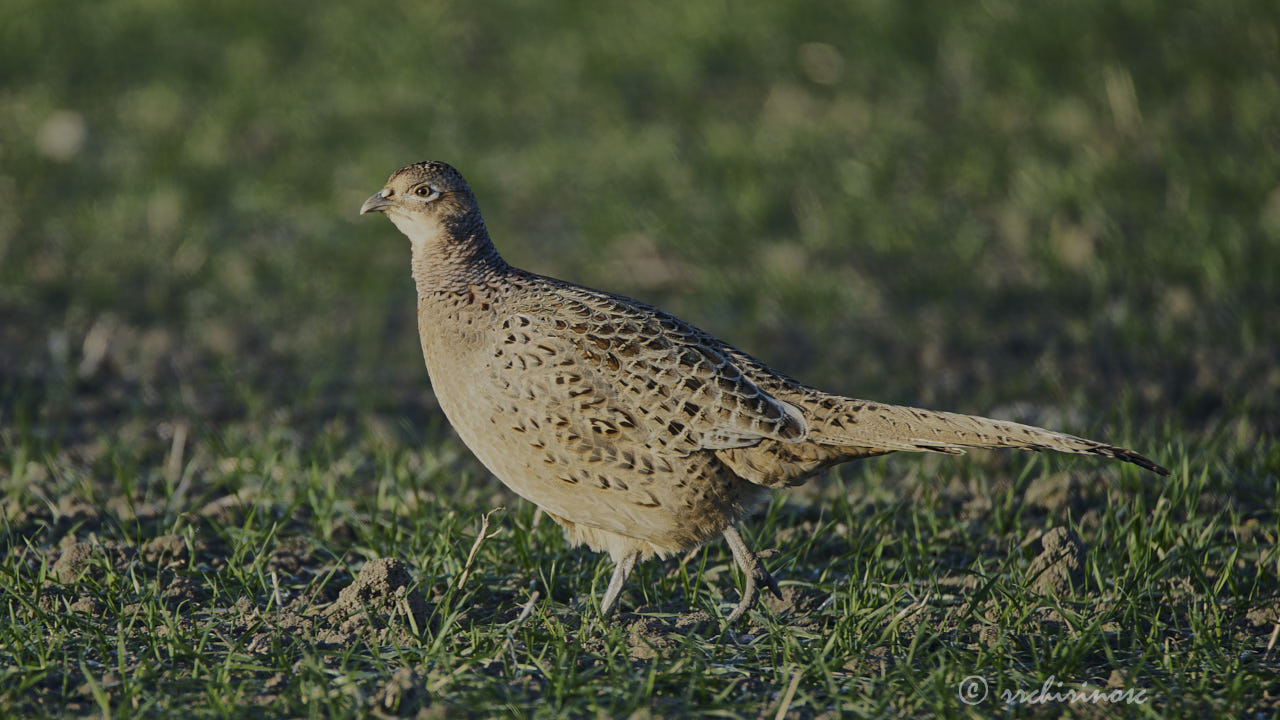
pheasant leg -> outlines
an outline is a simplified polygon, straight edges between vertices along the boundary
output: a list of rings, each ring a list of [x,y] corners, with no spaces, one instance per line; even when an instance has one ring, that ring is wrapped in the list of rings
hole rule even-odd
[[[782,595],[776,582],[757,555],[749,549],[734,525],[724,529],[723,535],[739,567],[743,572],[746,584],[740,601],[726,620],[727,624],[733,624],[745,614],[755,602],[758,591],[758,584],[763,583],[777,598],[782,599]]]

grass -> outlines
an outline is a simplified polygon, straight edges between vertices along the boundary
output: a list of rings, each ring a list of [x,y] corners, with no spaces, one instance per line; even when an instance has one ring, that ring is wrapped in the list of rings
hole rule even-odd
[[[791,706],[802,713],[826,709],[849,715],[957,713],[959,680],[980,674],[993,693],[1039,688],[1048,676],[1076,686],[1142,688],[1155,703],[1141,711],[1177,715],[1199,710],[1235,714],[1256,704],[1276,665],[1268,646],[1275,595],[1274,519],[1231,502],[1206,508],[1217,483],[1182,454],[1172,481],[1151,483],[1131,471],[1063,469],[1057,460],[988,457],[950,462],[875,462],[831,479],[800,504],[777,498],[749,528],[754,544],[778,549],[769,560],[788,597],[727,632],[718,625],[738,587],[724,548],[712,547],[683,565],[675,560],[642,566],[623,600],[641,612],[601,626],[593,608],[608,577],[607,563],[565,546],[556,528],[522,503],[497,516],[461,590],[457,586],[478,528],[477,509],[492,505],[492,486],[431,463],[431,452],[357,432],[341,441],[342,457],[298,441],[247,440],[234,468],[244,502],[232,512],[192,512],[203,497],[178,502],[161,484],[141,491],[130,508],[109,498],[58,508],[24,525],[44,529],[9,552],[2,570],[9,617],[4,632],[6,703],[21,714],[57,714],[69,703],[80,712],[238,714],[329,715],[428,706],[443,714],[628,715],[639,706],[661,716],[691,712],[767,717],[794,677],[800,678]],[[296,634],[298,618],[334,602],[365,558],[396,557],[413,569],[412,590],[427,600],[421,617],[387,612],[393,634],[378,636],[372,623],[335,642],[318,621],[314,635]],[[1088,544],[1079,591],[1037,591],[1032,568],[1039,533],[1058,525],[1078,531]],[[85,538],[95,549],[79,573],[52,582],[51,540],[58,535]],[[694,633],[677,625],[693,610],[710,618]],[[411,691],[387,690],[398,672],[407,672]],[[156,550],[153,537],[176,536],[176,551]],[[353,495],[341,490],[355,481],[366,489]]]
[[[773,716],[993,715],[1276,716],[1280,579],[1280,373],[1280,276],[1280,18],[1273,3],[900,4],[607,9],[571,3],[323,8],[294,1],[191,6],[119,1],[89,14],[73,3],[18,1],[0,35],[0,715]],[[386,223],[355,212],[396,166],[430,157],[452,161],[472,180],[499,248],[517,265],[639,297],[669,309],[807,382],[856,396],[1023,420],[1135,447],[1175,471],[1167,481],[1089,459],[981,453],[963,458],[891,457],[845,467],[773,500],[746,527],[787,593],[727,632],[719,624],[741,585],[723,545],[638,568],[613,624],[595,618],[609,563],[565,544],[556,527],[489,477],[447,428],[420,365],[404,242]],[[1002,703],[1052,680],[1051,688],[1143,689],[1145,704]],[[1038,557],[1065,530],[1080,538],[1068,584]],[[957,694],[969,675],[985,679],[988,699],[970,707]],[[472,558],[481,516],[504,505]]]

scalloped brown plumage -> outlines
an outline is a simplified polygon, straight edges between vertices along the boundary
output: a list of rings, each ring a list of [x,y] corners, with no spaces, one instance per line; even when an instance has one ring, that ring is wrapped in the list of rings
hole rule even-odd
[[[507,264],[492,245],[472,191],[460,174],[443,162],[424,162],[401,168],[360,210],[385,213],[410,240],[424,358],[439,403],[458,434],[486,467],[516,493],[538,505],[563,527],[569,540],[610,554],[616,567],[602,602],[602,614],[609,614],[628,575],[640,559],[686,551],[724,535],[747,580],[742,599],[727,620],[733,623],[752,605],[760,582],[777,592],[776,584],[736,531],[735,524],[763,498],[768,488],[798,484],[822,469],[842,462],[899,451],[925,451],[958,454],[969,448],[1014,448],[1098,455],[1126,461],[1164,475],[1168,471],[1131,450],[1018,423],[883,404],[833,395],[801,384],[672,315],[638,301],[523,271]]]

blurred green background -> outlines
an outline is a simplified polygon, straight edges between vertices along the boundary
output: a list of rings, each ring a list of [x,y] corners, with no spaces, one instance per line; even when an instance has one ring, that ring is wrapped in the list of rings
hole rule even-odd
[[[428,685],[436,706],[487,714],[626,717],[633,710],[773,717],[789,682],[799,717],[831,709],[853,716],[959,714],[956,681],[982,671],[998,690],[1054,679],[1152,683],[1158,705],[1129,712],[1236,716],[1274,707],[1280,386],[1280,3],[1227,1],[594,3],[533,1],[367,3],[6,0],[0,19],[0,528],[0,714],[64,713],[331,716],[380,713],[395,677]],[[853,396],[1010,418],[1127,444],[1174,469],[1174,478],[1137,485],[1114,464],[1016,455],[872,461],[777,499],[746,528],[799,605],[762,618],[749,645],[678,628],[656,661],[636,660],[635,625],[588,629],[609,562],[560,541],[557,529],[500,489],[448,430],[433,400],[418,344],[408,242],[383,218],[356,214],[394,169],[425,158],[450,161],[471,180],[498,248],[516,265],[656,303],[806,382]],[[402,560],[433,613],[408,641],[331,643],[313,630],[366,558]],[[726,602],[733,594],[725,547],[715,543],[691,565],[647,563],[623,603],[653,617]],[[1101,594],[1070,603],[1023,589],[1040,532],[1079,529]],[[480,512],[509,504],[462,590]],[[94,546],[110,553],[85,577],[59,576],[64,559]],[[148,550],[175,540],[190,553],[171,570]]]
[[[382,218],[358,218],[357,207],[399,166],[426,158],[450,161],[471,180],[499,249],[515,264],[661,305],[805,381],[851,395],[1045,422],[1079,432],[1164,428],[1176,438],[1228,434],[1244,445],[1280,432],[1280,4],[1272,2],[940,2],[607,4],[575,2],[321,4],[9,1],[0,30],[0,417],[7,446],[134,430],[143,438],[157,419],[189,418],[201,433],[247,417],[300,423],[368,412],[429,421],[434,412],[417,341],[406,241]]]

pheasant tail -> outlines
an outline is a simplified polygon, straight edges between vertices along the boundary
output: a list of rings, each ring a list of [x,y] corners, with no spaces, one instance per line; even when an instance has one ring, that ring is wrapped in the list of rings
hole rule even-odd
[[[1168,470],[1132,450],[1034,426],[976,416],[853,400],[848,400],[823,423],[816,423],[808,439],[822,444],[894,451],[928,451],[959,454],[970,448],[1007,448],[1095,455],[1124,461],[1163,475],[1169,475]]]

